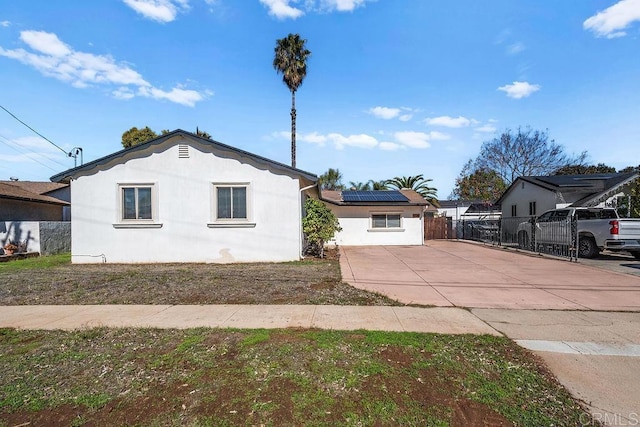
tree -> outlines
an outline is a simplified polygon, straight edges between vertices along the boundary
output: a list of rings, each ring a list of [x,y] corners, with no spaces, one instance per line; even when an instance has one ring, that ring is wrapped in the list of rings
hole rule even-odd
[[[145,128],[139,129],[137,127],[133,127],[122,134],[122,138],[121,142],[124,148],[129,148],[131,147],[158,137],[158,136],[153,130],[146,126]]]
[[[307,60],[312,53],[305,46],[306,40],[300,38],[299,34],[290,34],[287,37],[276,40],[275,55],[273,62],[273,66],[278,74],[282,74],[284,84],[288,87],[291,92],[292,97],[291,118],[291,166],[296,168],[296,119],[295,94],[306,76],[307,68]]]
[[[387,180],[383,180],[379,181],[370,180],[369,183],[371,187],[372,191],[373,190],[379,191],[388,190],[388,182]]]
[[[337,218],[331,210],[323,203],[316,199],[308,198],[305,202],[305,215],[302,220],[303,231],[309,243],[306,252],[315,255],[319,255],[322,259],[324,256],[324,244],[334,237],[335,233],[341,231],[342,229]]]
[[[620,216],[625,217],[640,218],[640,177],[629,184],[627,188],[626,195],[618,198],[617,209]],[[635,172],[640,173],[640,165],[636,167],[627,167],[621,170],[620,173],[633,173]]]
[[[363,183],[361,182],[356,182],[350,181],[349,184],[349,189],[352,190],[365,191],[369,191],[372,189],[370,183],[370,182]]]
[[[554,175],[584,175],[591,174],[612,173],[616,173],[616,168],[608,166],[603,163],[600,163],[596,165],[583,165],[577,164],[567,165],[562,167],[555,171]]]
[[[210,134],[208,132],[200,130],[197,127],[196,129],[196,135],[201,137],[207,139],[211,140],[212,138]]]
[[[337,169],[329,168],[326,172],[319,177],[318,182],[320,189],[325,190],[343,190],[344,186],[342,182],[342,176],[341,172]]]
[[[402,189],[411,189],[417,192],[431,204],[437,207],[440,207],[437,197],[437,189],[428,185],[428,183],[432,181],[432,179],[425,179],[422,174],[416,176],[400,177],[396,177],[387,181],[388,186],[399,190]]]
[[[525,176],[550,175],[562,167],[573,164],[583,164],[587,156],[586,151],[573,158],[566,155],[562,146],[549,139],[548,131],[533,130],[528,127],[524,129],[519,127],[515,132],[509,129],[505,130],[500,137],[483,143],[478,157],[472,162],[475,169],[495,171],[508,186],[518,177]]]
[[[455,187],[452,193],[452,198],[459,200],[463,200],[472,201],[477,200],[489,202],[497,201],[506,189],[504,181],[495,170],[481,169],[474,169],[473,163],[470,159],[465,165],[458,178],[456,178]]]

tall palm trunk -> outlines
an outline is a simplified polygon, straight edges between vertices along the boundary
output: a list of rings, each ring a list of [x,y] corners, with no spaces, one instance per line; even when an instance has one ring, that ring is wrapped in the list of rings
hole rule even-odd
[[[291,165],[294,169],[296,166],[296,119],[295,96],[295,91],[291,91],[292,95],[291,119]]]

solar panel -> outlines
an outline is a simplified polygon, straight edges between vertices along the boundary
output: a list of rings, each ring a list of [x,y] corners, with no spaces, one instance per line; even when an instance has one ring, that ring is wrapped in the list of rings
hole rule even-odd
[[[403,195],[400,191],[396,190],[365,191],[356,190],[351,190],[347,191],[342,191],[342,198],[344,202],[405,202],[409,200],[406,196]]]

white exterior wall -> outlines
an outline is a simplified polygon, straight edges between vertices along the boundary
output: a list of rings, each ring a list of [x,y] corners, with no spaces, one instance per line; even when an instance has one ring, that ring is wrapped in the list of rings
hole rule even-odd
[[[182,140],[189,143],[189,158],[178,158],[178,145],[171,146],[165,151],[153,153],[146,157],[140,155],[94,174],[79,177],[71,183],[72,203],[72,263],[112,262],[117,263],[195,262],[229,263],[236,262],[290,261],[300,259],[301,235],[301,206],[298,180],[286,175],[279,175],[244,161],[216,156],[210,153],[200,151],[188,140]],[[248,194],[249,223],[256,223],[253,227],[211,228],[215,213],[213,205],[213,183],[248,183],[250,187]],[[119,184],[150,184],[155,185],[155,202],[158,228],[115,228],[120,221],[120,199]]]
[[[361,206],[343,206],[327,204],[338,218],[342,229],[335,237],[333,242],[339,245],[356,246],[381,245],[422,245],[424,240],[423,211],[423,206],[391,206],[383,207]],[[371,229],[371,214],[401,214],[401,229]]]
[[[560,201],[557,201],[555,192],[543,188],[524,181],[519,181],[515,187],[504,197],[501,203],[502,214],[503,218],[512,217],[512,205],[517,205],[517,212],[516,217],[525,217],[529,216],[529,202],[536,202],[536,217],[548,210],[555,209]]]

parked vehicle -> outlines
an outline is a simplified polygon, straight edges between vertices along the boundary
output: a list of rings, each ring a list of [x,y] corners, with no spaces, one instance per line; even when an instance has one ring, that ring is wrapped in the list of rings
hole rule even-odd
[[[598,255],[600,251],[607,249],[613,251],[626,251],[632,254],[636,259],[640,259],[640,219],[619,218],[615,209],[607,208],[592,208],[568,207],[548,211],[528,222],[521,222],[518,227],[518,243],[521,248],[536,249],[532,247],[534,242],[536,246],[543,245],[555,245],[568,248],[573,246],[571,229],[573,221],[577,221],[578,247],[578,257],[592,258]],[[535,241],[531,239],[535,236]]]

